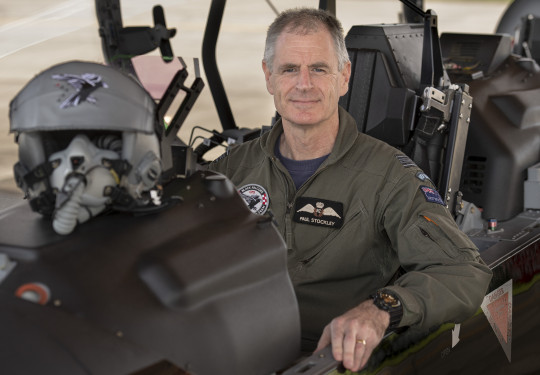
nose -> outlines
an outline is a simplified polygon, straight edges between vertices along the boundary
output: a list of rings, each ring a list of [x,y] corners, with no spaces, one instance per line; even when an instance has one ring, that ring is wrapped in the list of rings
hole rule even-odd
[[[297,89],[302,90],[307,90],[311,88],[312,87],[312,83],[310,73],[310,71],[308,67],[302,67],[299,72],[298,76],[297,77],[297,83],[296,85]]]

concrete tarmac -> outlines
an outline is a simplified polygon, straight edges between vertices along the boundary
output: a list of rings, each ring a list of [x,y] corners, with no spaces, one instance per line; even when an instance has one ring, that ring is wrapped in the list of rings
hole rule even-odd
[[[94,2],[90,0],[0,0],[0,210],[20,202],[24,196],[14,183],[12,168],[18,158],[18,150],[13,134],[9,134],[9,102],[33,76],[55,64],[71,60],[103,62]],[[238,127],[254,128],[269,124],[274,112],[273,100],[266,90],[261,65],[266,28],[276,16],[272,8],[266,0],[229,0],[226,7],[216,54],[220,71]],[[163,6],[168,26],[178,29],[172,41],[173,51],[187,62],[189,74],[188,85],[194,77],[193,58],[200,58],[202,41],[211,0],[162,0],[157,3]],[[427,1],[426,8],[435,10],[439,17],[439,32],[493,33],[500,18],[510,1]],[[397,23],[402,6],[398,0],[339,0],[337,4],[337,14],[347,32],[352,25],[386,23]],[[189,141],[191,129],[196,125],[211,129],[220,129],[219,119],[208,87],[205,87],[179,134],[184,141]],[[152,26],[152,8],[154,3],[142,0],[123,0],[122,5],[124,26]],[[271,4],[279,11],[296,6],[318,6],[318,0],[270,0]]]

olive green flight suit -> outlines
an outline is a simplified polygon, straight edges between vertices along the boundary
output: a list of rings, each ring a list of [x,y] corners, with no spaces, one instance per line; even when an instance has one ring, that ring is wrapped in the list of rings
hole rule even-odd
[[[297,190],[287,170],[274,155],[274,147],[283,131],[281,121],[260,138],[231,149],[229,153],[211,163],[210,168],[227,176],[239,190],[258,194],[255,190],[267,192],[257,207],[263,213],[265,204],[273,215],[288,248],[288,270],[299,302],[304,350],[315,346],[325,326],[333,319],[367,299],[370,294],[383,287],[394,292],[403,303],[404,311],[400,326],[415,326],[421,329],[428,329],[445,322],[460,322],[475,313],[482,301],[491,278],[491,271],[481,260],[474,244],[458,228],[431,182],[414,163],[399,151],[383,142],[358,132],[353,118],[340,106],[339,113],[339,130],[332,152],[315,173]],[[400,266],[407,272],[389,285]]]

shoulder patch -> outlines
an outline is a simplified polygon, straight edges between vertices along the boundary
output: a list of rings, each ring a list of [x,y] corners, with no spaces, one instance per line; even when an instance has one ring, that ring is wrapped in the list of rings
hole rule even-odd
[[[295,222],[311,225],[328,227],[333,228],[340,228],[343,224],[343,203],[339,202],[316,198],[300,197],[295,201],[295,210],[293,218]]]
[[[403,154],[395,154],[396,159],[406,168],[412,167],[416,167],[416,165],[410,158]]]
[[[439,194],[438,191],[430,187],[421,185],[423,186],[420,186],[420,189],[424,196],[427,202],[435,203],[440,204],[444,206],[446,206],[443,200]]]
[[[421,181],[423,182],[428,181],[432,183],[432,182],[428,175],[421,171],[420,171],[416,173],[416,177]]]
[[[267,192],[261,185],[255,184],[247,184],[238,189],[239,193],[244,200],[248,207],[252,212],[256,214],[263,215],[268,210],[269,204],[269,197]]]

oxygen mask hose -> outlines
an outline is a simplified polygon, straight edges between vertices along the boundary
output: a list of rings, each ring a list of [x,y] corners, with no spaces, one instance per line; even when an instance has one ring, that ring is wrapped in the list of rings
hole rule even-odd
[[[85,190],[85,180],[83,175],[74,175],[67,179],[62,189],[62,191],[57,194],[56,209],[53,216],[53,228],[56,233],[63,235],[70,234],[75,228],[81,207],[82,196]]]

